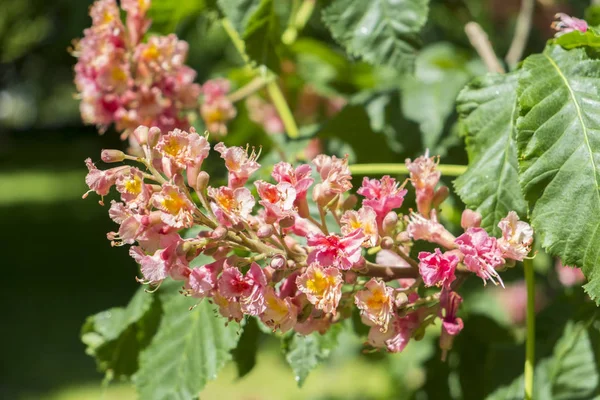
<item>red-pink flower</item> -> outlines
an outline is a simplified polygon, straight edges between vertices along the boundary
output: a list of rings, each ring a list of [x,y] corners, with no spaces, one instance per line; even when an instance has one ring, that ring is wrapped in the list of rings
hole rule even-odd
[[[502,252],[498,245],[496,238],[490,237],[483,228],[470,228],[454,241],[458,246],[460,251],[464,254],[464,263],[470,271],[475,273],[486,282],[489,278],[496,286],[496,279],[503,286],[503,282],[496,269],[504,264],[505,260],[502,257]]]
[[[260,164],[256,161],[259,155],[253,151],[248,155],[248,149],[244,149],[236,146],[227,148],[223,143],[219,143],[213,148],[222,155],[221,156],[225,161],[225,165],[229,173],[228,181],[230,187],[234,189],[243,186],[251,175],[260,168]]]
[[[154,207],[162,211],[161,218],[164,223],[174,228],[190,228],[193,224],[193,214],[196,208],[186,194],[178,186],[168,183],[162,185],[162,191],[153,194],[152,199]]]
[[[336,196],[344,193],[352,188],[351,177],[351,173],[348,164],[348,158],[339,159],[335,156],[328,156],[321,154],[314,158],[313,163],[323,182],[316,185],[313,191],[313,199],[323,207],[333,200]]]
[[[285,182],[274,185],[264,181],[260,180],[255,182],[258,193],[261,200],[259,202],[265,209],[265,223],[270,224],[275,223],[283,218],[295,215],[294,202],[296,198],[296,191],[290,183]]]
[[[86,158],[85,163],[89,171],[85,179],[86,183],[91,190],[82,195],[85,199],[89,193],[93,191],[102,197],[107,195],[119,176],[119,174],[124,172],[131,167],[127,166],[122,166],[113,168],[106,170],[98,170],[92,162],[90,158]]]
[[[564,13],[557,13],[555,16],[556,21],[553,22],[551,26],[554,29],[558,31],[555,36],[557,37],[570,32],[577,31],[584,33],[588,30],[588,25],[586,21],[581,19],[576,18],[568,15]]]
[[[533,230],[529,224],[523,221],[520,221],[518,216],[514,211],[510,211],[507,216],[500,221],[498,225],[502,232],[502,236],[498,241],[498,245],[502,252],[503,257],[521,261],[527,256],[531,249],[531,245],[533,242]]]
[[[442,253],[439,248],[436,248],[434,253],[424,252],[420,252],[418,256],[419,260],[419,271],[426,286],[440,286],[449,287],[451,283],[455,280],[455,270],[459,260],[458,256],[457,256],[451,252]]]
[[[384,283],[373,278],[365,284],[365,289],[358,291],[355,295],[355,303],[360,311],[363,322],[367,325],[372,326],[378,326],[383,332],[387,331],[389,322],[393,314],[393,289]]]
[[[358,229],[361,229],[365,236],[365,240],[363,243],[363,247],[372,247],[376,246],[379,239],[379,236],[377,222],[377,215],[373,209],[369,206],[363,206],[357,211],[353,210],[349,210],[344,213],[341,219],[341,231],[343,235],[348,235]]]
[[[217,282],[217,277],[222,270],[226,259],[223,258],[212,263],[200,267],[196,267],[191,270],[188,280],[185,286],[187,294],[197,298],[203,298],[210,295],[213,289],[215,289]]]
[[[326,313],[330,313],[335,314],[341,295],[341,289],[343,281],[340,271],[334,267],[324,267],[317,263],[311,263],[303,274],[297,277],[296,282],[299,290],[306,295],[308,300],[318,309]]]
[[[314,247],[308,256],[307,262],[310,263],[316,262],[323,266],[332,266],[344,270],[349,270],[362,259],[361,247],[365,236],[361,229],[357,229],[351,233],[342,237],[335,234],[325,235],[321,233],[311,234],[307,237],[307,245]]]
[[[402,204],[407,191],[401,188],[395,179],[386,175],[379,180],[375,179],[371,179],[364,177],[362,185],[356,192],[365,197],[362,205],[370,206],[376,212],[378,222],[381,223],[388,212],[400,207]]]
[[[390,322],[390,327],[385,331],[383,331],[377,326],[372,327],[369,332],[368,339],[369,344],[377,348],[386,348],[389,352],[396,353],[401,352],[407,346],[414,331],[419,326],[420,320],[418,314],[414,312],[404,317],[393,316]]]
[[[274,165],[271,175],[278,183],[282,183],[286,182],[292,184],[296,192],[296,198],[301,199],[306,198],[307,192],[314,181],[311,177],[312,170],[309,164],[301,164],[295,170],[291,164],[284,162],[280,162]]]
[[[442,319],[442,332],[440,338],[440,347],[442,350],[442,360],[445,360],[447,352],[451,349],[454,336],[458,335],[463,328],[464,324],[461,318],[456,317],[457,310],[462,302],[462,297],[455,292],[447,289],[443,289],[441,294],[440,303],[440,316]]]
[[[250,191],[244,187],[233,189],[229,187],[222,187],[216,188],[208,187],[208,194],[214,201],[211,206],[221,224],[228,226],[247,220],[255,204],[255,200]]]
[[[208,155],[210,150],[210,146],[205,136],[198,135],[195,129],[192,126],[189,133],[180,129],[176,129],[161,136],[155,148],[161,156],[162,169],[169,178],[187,168],[192,168],[199,169]]]
[[[252,315],[260,315],[265,309],[265,304],[264,293],[267,283],[264,273],[258,264],[252,263],[250,268],[245,277],[237,268],[226,265],[221,276],[218,281],[218,289],[220,294],[229,299],[235,299],[239,300],[241,309],[245,314]]]

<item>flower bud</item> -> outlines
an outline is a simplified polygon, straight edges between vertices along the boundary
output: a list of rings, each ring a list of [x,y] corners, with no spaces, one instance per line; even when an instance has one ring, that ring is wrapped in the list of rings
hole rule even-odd
[[[108,163],[114,163],[123,161],[125,157],[125,155],[122,151],[118,150],[110,149],[106,149],[101,151],[101,158],[103,162]]]
[[[148,140],[148,145],[152,148],[156,146],[161,135],[161,130],[157,127],[151,127],[148,132],[148,136],[147,142]]]
[[[356,195],[350,194],[345,200],[342,205],[342,207],[344,211],[354,209],[358,201],[358,199]]]
[[[307,218],[311,215],[310,214],[308,203],[306,198],[302,198],[304,199],[296,199],[296,203],[298,215],[302,218]]]
[[[281,219],[279,222],[280,227],[285,229],[294,226],[295,221],[295,217],[292,215],[288,216],[287,216]]]
[[[148,136],[149,128],[146,126],[140,125],[139,127],[134,130],[133,135],[135,139],[139,144],[141,146],[146,145],[148,142]]]
[[[396,237],[396,242],[402,243],[404,242],[408,242],[411,240],[410,237],[409,233],[406,231],[405,231],[398,233],[398,235]]]
[[[277,255],[272,258],[270,265],[273,269],[277,270],[285,268],[286,264],[286,258],[281,255]]]
[[[207,188],[209,181],[209,174],[204,171],[200,171],[197,175],[195,183],[194,189],[199,192],[203,192]]]
[[[362,257],[351,267],[354,269],[360,270],[361,269],[366,265],[366,261],[364,257]]]
[[[187,185],[185,185],[185,181],[182,175],[181,174],[177,174],[173,176],[173,180],[174,184],[182,188],[183,188]]]
[[[262,225],[257,231],[257,236],[261,239],[265,239],[271,237],[273,234],[273,229],[271,225]]]
[[[353,284],[356,282],[358,275],[356,272],[352,271],[347,271],[345,274],[344,279],[345,283],[349,284]]]
[[[227,234],[227,228],[221,225],[215,228],[210,235],[212,239],[219,240],[223,239]]]
[[[386,214],[382,222],[382,228],[385,234],[392,234],[394,231],[397,225],[398,221],[398,216],[396,212],[392,211],[391,211],[387,214]]]
[[[387,236],[383,238],[382,239],[380,245],[381,248],[385,250],[389,250],[393,248],[394,244],[394,242],[392,238],[388,236]]]
[[[462,214],[461,219],[461,227],[465,230],[472,227],[479,227],[482,220],[482,216],[478,212],[469,209],[465,209]]]
[[[435,193],[432,200],[432,204],[433,208],[438,208],[440,204],[448,198],[449,194],[449,190],[447,186],[441,186]]]
[[[408,297],[406,293],[402,292],[397,292],[396,296],[395,297],[395,303],[396,307],[400,307],[405,304],[408,303]]]
[[[292,260],[287,260],[287,268],[291,269],[295,269],[296,267],[296,262]]]

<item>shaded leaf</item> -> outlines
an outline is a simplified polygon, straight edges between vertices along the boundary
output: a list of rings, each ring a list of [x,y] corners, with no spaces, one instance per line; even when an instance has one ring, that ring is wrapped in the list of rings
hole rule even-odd
[[[337,0],[323,11],[323,19],[335,39],[346,48],[349,53],[373,64],[390,66],[400,71],[412,70],[419,39],[418,34],[426,22],[428,10],[428,0],[373,0],[369,1]]]
[[[540,236],[542,245],[551,255],[560,257],[564,264],[581,267],[589,282],[584,288],[598,303],[600,292],[600,170],[600,100],[599,96],[600,78],[600,61],[590,60],[583,49],[567,51],[557,46],[550,46],[543,53],[531,56],[525,60],[518,90],[519,116],[517,123],[517,136],[520,171],[520,184],[532,210],[531,219],[534,228]]]
[[[239,325],[235,323],[226,324],[226,320],[215,315],[215,307],[206,300],[202,301],[193,310],[188,309],[199,300],[181,295],[175,291],[161,288],[161,298],[164,303],[164,314],[157,333],[151,343],[140,355],[140,368],[134,377],[139,396],[144,399],[184,399],[195,398],[208,381],[216,378],[217,374],[227,361],[232,359],[230,351],[236,346],[239,338]]]
[[[127,307],[118,307],[90,316],[82,328],[82,340],[87,347],[86,353],[95,357],[100,370],[106,373],[108,378],[130,377],[138,368],[138,356],[141,350],[148,344],[155,333],[160,319],[161,307],[157,297],[145,292],[143,288],[139,288]]]
[[[173,33],[180,22],[184,19],[196,16],[213,6],[210,0],[181,0],[176,2],[169,0],[152,0],[150,9],[148,11],[149,18],[152,19],[151,31],[166,34]]]
[[[236,364],[239,379],[250,373],[256,364],[256,360],[261,332],[259,328],[257,320],[255,318],[249,317],[245,323],[243,333],[242,333],[236,348],[232,352],[233,358]]]
[[[457,107],[459,113],[462,133],[466,138],[467,151],[469,156],[469,169],[454,182],[457,193],[468,207],[475,209],[483,215],[482,227],[494,234],[499,234],[498,222],[512,210],[516,211],[521,217],[525,216],[527,206],[520,189],[518,178],[518,168],[514,126],[514,119],[516,115],[516,92],[518,74],[486,75],[471,82],[459,95]]]

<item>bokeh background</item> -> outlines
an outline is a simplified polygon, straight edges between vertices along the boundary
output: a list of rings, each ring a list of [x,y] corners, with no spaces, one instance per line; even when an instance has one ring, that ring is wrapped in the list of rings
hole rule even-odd
[[[105,309],[126,304],[138,285],[134,279],[138,270],[124,248],[112,248],[104,235],[115,227],[107,216],[107,208],[99,206],[94,196],[82,201],[81,196],[86,190],[84,158],[89,157],[96,161],[102,148],[124,148],[117,133],[110,129],[100,136],[95,128],[81,125],[73,80],[74,59],[68,51],[72,41],[91,23],[87,13],[91,0],[0,0],[0,257],[3,275],[0,301],[4,315],[0,324],[1,359],[0,368],[0,399],[118,399],[135,398],[128,385],[120,383],[103,384],[93,359],[87,356],[79,337],[80,328],[87,316]],[[422,367],[411,367],[431,358],[437,350],[431,341],[410,349],[401,361],[383,362],[378,355],[360,356],[360,351],[349,353],[347,349],[361,348],[352,337],[321,370],[310,377],[303,391],[296,390],[291,371],[284,364],[274,343],[266,342],[255,371],[238,382],[232,366],[207,388],[203,398],[399,398],[399,380],[421,386],[425,380]],[[499,53],[504,54],[510,43],[512,29],[519,6],[518,0],[432,0],[431,23],[423,33],[429,42],[444,37],[466,52],[469,47],[462,31],[462,23],[448,13],[453,9],[469,10],[490,34]],[[196,15],[194,8],[183,9],[159,18],[152,29],[175,32],[190,43],[189,64],[198,71],[198,83],[214,75],[228,74],[238,58],[223,32],[210,27],[209,17]],[[347,112],[345,118],[332,132],[345,132],[338,138],[342,146],[359,147],[361,162],[401,161],[407,156],[413,157],[423,149],[419,125],[401,118],[391,131],[369,137],[356,136],[352,128],[363,122],[353,120],[353,112]],[[559,9],[580,16],[587,1],[539,0],[529,50],[540,50],[551,33],[549,27],[553,14]],[[456,117],[453,113],[448,119],[442,136],[448,140],[443,150],[445,163],[466,163],[466,156],[454,128]],[[268,147],[269,140],[259,127],[245,121],[231,126],[230,143],[261,142]],[[360,85],[373,83],[373,71],[357,62],[352,69]],[[327,39],[319,21],[312,18],[304,34]],[[401,148],[389,150],[389,136],[403,138]],[[309,71],[317,77],[321,71],[316,63]],[[339,93],[352,92],[354,87],[338,87]],[[402,99],[398,98],[396,107],[398,116]],[[461,336],[469,340],[467,329]]]

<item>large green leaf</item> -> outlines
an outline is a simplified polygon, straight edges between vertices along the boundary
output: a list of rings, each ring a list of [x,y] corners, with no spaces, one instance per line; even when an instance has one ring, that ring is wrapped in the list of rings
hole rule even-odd
[[[141,350],[148,344],[155,333],[160,317],[160,303],[156,296],[146,293],[143,288],[139,288],[127,307],[113,308],[89,317],[82,328],[82,340],[87,347],[86,353],[95,357],[100,370],[106,373],[108,378],[130,377],[138,368],[138,356]]]
[[[212,8],[212,1],[208,0],[180,0],[176,2],[169,0],[152,0],[148,15],[152,22],[150,31],[165,34],[173,33],[178,25],[183,19],[197,16],[206,10]]]
[[[205,300],[190,311],[190,307],[197,303],[197,299],[186,297],[166,288],[161,288],[162,299],[164,303],[164,314],[157,333],[152,342],[140,355],[140,370],[135,374],[134,379],[140,398],[151,400],[182,399],[196,398],[207,381],[214,379],[219,371],[232,357],[230,352],[236,345],[239,338],[239,325],[235,323],[226,324],[225,319],[215,316],[215,307]]]
[[[564,264],[581,267],[589,281],[585,288],[592,298],[600,301],[600,96],[600,61],[589,59],[583,49],[565,50],[557,46],[550,46],[541,54],[530,56],[524,63],[518,91],[519,115],[517,122],[517,135],[520,171],[520,184],[532,210],[531,219],[533,227],[541,237],[542,246],[552,255],[560,257]]]
[[[585,32],[581,32],[577,30],[560,36],[554,39],[554,42],[559,45],[566,49],[570,49],[579,47],[583,47],[600,48],[600,34],[596,29],[590,28]]]
[[[471,82],[459,95],[457,107],[460,114],[461,131],[466,137],[467,150],[469,157],[469,169],[454,182],[458,194],[468,207],[474,208],[483,215],[482,226],[490,232],[498,233],[497,223],[513,209],[524,218],[526,210],[526,203],[521,192],[518,179],[518,168],[514,126],[514,120],[516,112],[516,91],[518,74],[513,73],[502,75],[486,75]]]
[[[250,373],[255,366],[261,333],[261,329],[260,329],[256,318],[249,317],[244,325],[244,328],[236,348],[231,352],[237,368],[238,378],[241,378]]]
[[[366,1],[344,0],[335,0],[332,5],[323,11],[323,18],[335,39],[346,48],[349,53],[377,65],[387,65],[401,71],[412,69],[419,40],[418,34],[426,22],[428,10],[428,0],[374,0]]]
[[[303,385],[309,373],[323,361],[328,358],[332,350],[337,344],[337,338],[342,328],[342,324],[334,324],[326,333],[322,335],[316,332],[306,336],[296,334],[285,339],[283,345],[283,349],[288,363],[294,372],[299,388]]]

